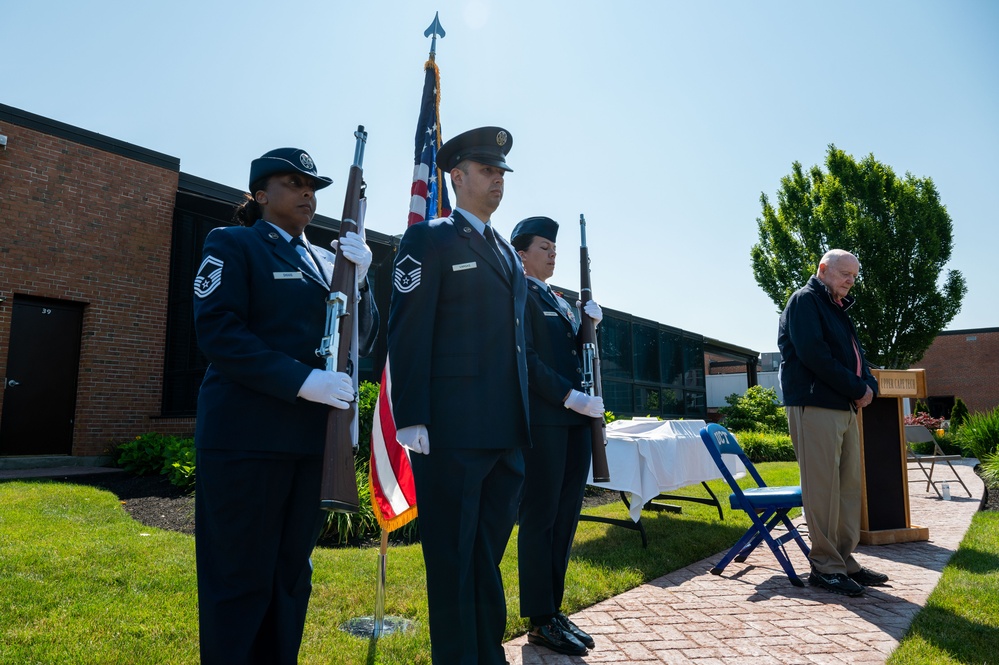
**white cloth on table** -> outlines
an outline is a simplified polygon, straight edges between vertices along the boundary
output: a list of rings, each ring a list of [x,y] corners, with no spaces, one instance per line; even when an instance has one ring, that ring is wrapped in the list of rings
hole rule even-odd
[[[638,523],[644,504],[658,495],[682,487],[722,477],[700,437],[699,432],[706,424],[701,420],[670,420],[664,421],[640,419],[636,420],[617,420],[607,425],[607,453],[610,482],[593,482],[591,469],[587,484],[617,491],[629,492],[632,496],[629,513],[632,520]],[[724,455],[723,460],[736,478],[744,477],[745,466],[734,455]]]

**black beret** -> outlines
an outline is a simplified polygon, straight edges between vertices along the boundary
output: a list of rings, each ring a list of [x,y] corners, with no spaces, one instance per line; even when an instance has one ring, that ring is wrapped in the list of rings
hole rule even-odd
[[[499,127],[483,127],[467,131],[452,138],[443,144],[437,154],[437,165],[443,172],[448,173],[462,161],[468,159],[479,163],[494,166],[512,172],[505,159],[512,146],[513,139],[509,132]]]
[[[533,235],[540,236],[549,240],[555,243],[559,227],[558,223],[550,218],[541,216],[527,218],[519,222],[514,228],[510,238],[511,242],[519,236],[524,235]]]
[[[274,174],[295,172],[310,176],[315,182],[315,190],[322,189],[332,184],[333,180],[328,177],[318,175],[315,163],[306,151],[294,148],[279,148],[270,151],[251,162],[249,181],[249,186],[251,190],[261,179]]]

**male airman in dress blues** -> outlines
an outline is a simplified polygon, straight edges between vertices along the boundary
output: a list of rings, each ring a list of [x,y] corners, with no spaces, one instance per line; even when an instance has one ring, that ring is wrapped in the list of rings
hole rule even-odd
[[[410,450],[419,510],[421,540],[426,565],[432,658],[435,665],[493,665],[506,663],[502,643],[506,622],[506,604],[499,566],[516,518],[524,477],[523,449],[529,446],[526,346],[523,321],[527,290],[522,264],[510,244],[492,230],[492,217],[504,194],[504,176],[511,171],[505,160],[513,137],[501,127],[482,127],[450,139],[438,151],[438,166],[450,175],[457,203],[453,216],[417,223],[408,228],[399,246],[388,329],[393,411],[399,443]]]

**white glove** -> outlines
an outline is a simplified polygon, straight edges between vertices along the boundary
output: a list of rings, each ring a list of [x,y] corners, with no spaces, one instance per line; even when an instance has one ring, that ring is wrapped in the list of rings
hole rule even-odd
[[[313,369],[300,388],[298,396],[310,401],[325,404],[341,409],[347,409],[350,402],[354,401],[356,397],[352,378],[346,373],[316,369]]]
[[[372,261],[372,255],[371,251],[359,234],[352,232],[347,232],[344,237],[332,243],[338,253],[352,262],[357,266],[356,271],[358,284],[363,282]]]
[[[594,327],[598,326],[602,320],[603,317],[602,310],[596,302],[592,300],[589,300],[583,309],[584,313],[592,319],[594,323]]]
[[[421,424],[403,428],[397,431],[396,438],[398,443],[405,448],[415,453],[422,454],[429,454],[429,439],[427,430],[425,425]]]
[[[604,416],[604,405],[602,397],[598,396],[590,396],[577,390],[572,390],[564,403],[565,407],[585,416],[596,418]]]

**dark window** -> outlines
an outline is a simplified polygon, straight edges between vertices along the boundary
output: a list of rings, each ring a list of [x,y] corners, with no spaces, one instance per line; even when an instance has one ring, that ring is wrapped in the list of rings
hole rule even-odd
[[[630,322],[609,315],[604,317],[598,329],[599,335],[599,347],[602,379],[622,379],[629,380],[633,379],[632,362],[631,326]]]
[[[662,415],[667,418],[672,418],[683,417],[685,412],[684,393],[682,390],[671,388],[664,388],[661,390],[662,402]]]
[[[208,363],[198,347],[193,320],[193,283],[201,260],[204,240],[213,228],[224,226],[232,214],[233,205],[178,192],[174,216],[170,280],[168,300],[162,415],[177,417],[195,415],[199,388]]]
[[[637,385],[634,385],[634,398],[637,412],[644,416],[659,416],[662,410],[661,401],[661,393],[660,389]]]
[[[683,340],[683,356],[684,362],[683,367],[684,375],[683,385],[687,388],[705,388],[703,343],[701,338],[694,338],[685,336]]]
[[[706,415],[706,393],[699,391],[685,391],[685,413],[686,417],[703,419]]]
[[[628,417],[633,413],[632,394],[631,384],[627,383],[604,380],[602,384],[605,410],[610,411],[622,417]]]
[[[662,382],[666,384],[683,385],[683,348],[680,334],[662,330],[660,334],[660,353]]]
[[[634,379],[638,381],[660,383],[659,339],[659,332],[657,327],[635,323],[632,325],[634,352]]]

